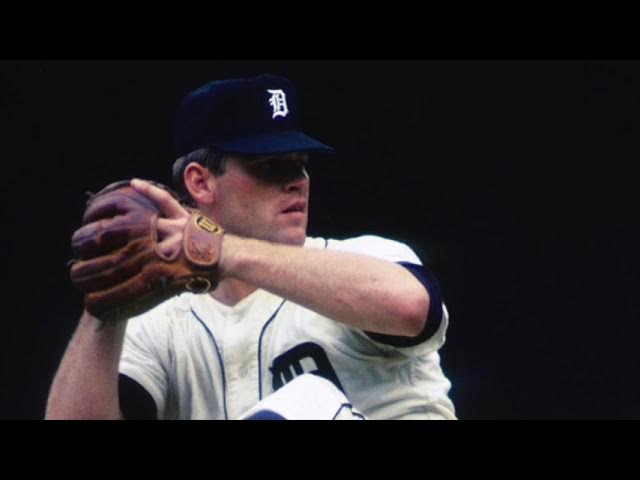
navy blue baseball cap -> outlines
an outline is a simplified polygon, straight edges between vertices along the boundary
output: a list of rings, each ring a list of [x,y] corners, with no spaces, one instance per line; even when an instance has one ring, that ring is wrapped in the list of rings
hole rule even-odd
[[[225,153],[231,153],[243,155],[264,155],[294,152],[312,152],[335,153],[334,149],[308,136],[300,130],[298,123],[298,108],[295,89],[292,83],[285,78],[271,75],[262,75],[250,78],[213,81],[188,94],[182,101],[178,109],[174,134],[176,152],[179,158],[198,149],[207,147]]]

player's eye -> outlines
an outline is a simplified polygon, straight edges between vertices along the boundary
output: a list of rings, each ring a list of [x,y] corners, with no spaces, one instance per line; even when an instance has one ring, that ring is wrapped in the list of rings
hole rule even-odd
[[[272,170],[277,167],[277,166],[273,160],[266,160],[259,162],[256,164],[256,168],[266,171],[268,171]]]
[[[307,158],[298,158],[293,160],[289,159],[270,158],[246,164],[246,172],[259,179],[271,183],[281,183],[290,181],[301,176],[306,175],[306,169],[308,168],[309,162]]]

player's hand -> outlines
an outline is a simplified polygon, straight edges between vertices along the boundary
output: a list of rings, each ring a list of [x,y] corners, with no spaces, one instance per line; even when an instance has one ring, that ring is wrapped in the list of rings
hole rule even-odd
[[[176,194],[166,187],[144,181],[124,181],[111,184],[90,199],[83,217],[84,225],[72,236],[72,249],[78,258],[71,267],[70,275],[73,282],[85,295],[85,307],[94,316],[102,320],[119,320],[143,313],[172,296],[185,291],[200,293],[216,288],[219,278],[218,265],[224,231],[219,226],[196,210],[189,210],[181,205]]]
[[[133,189],[146,197],[154,203],[159,209],[161,213],[157,221],[158,249],[166,256],[171,257],[177,249],[180,249],[183,241],[183,233],[185,226],[192,213],[184,207],[178,200],[165,189],[159,187],[147,181],[139,179],[132,179],[130,184]]]

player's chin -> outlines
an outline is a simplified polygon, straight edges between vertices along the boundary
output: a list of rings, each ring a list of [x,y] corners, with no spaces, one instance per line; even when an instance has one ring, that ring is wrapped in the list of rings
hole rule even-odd
[[[306,213],[300,212],[294,212],[296,213],[280,214],[278,220],[278,236],[282,239],[283,243],[296,244],[303,244],[306,238],[306,234],[308,219]]]
[[[278,232],[277,237],[277,242],[286,244],[290,245],[301,246],[305,244],[306,238],[306,224],[303,226],[289,226],[282,229]]]

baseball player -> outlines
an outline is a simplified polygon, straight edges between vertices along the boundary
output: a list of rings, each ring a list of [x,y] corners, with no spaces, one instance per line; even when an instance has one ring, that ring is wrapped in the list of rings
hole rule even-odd
[[[310,153],[333,153],[333,149],[300,132],[297,122],[298,109],[293,84],[281,77],[262,75],[254,78],[214,81],[187,95],[178,109],[175,136],[178,159],[174,165],[174,178],[180,197],[161,185],[139,179],[111,185],[91,199],[72,244],[78,259],[71,268],[72,281],[85,293],[85,310],[55,376],[47,404],[46,418],[272,419],[455,419],[455,409],[448,395],[451,385],[441,368],[438,351],[444,343],[449,318],[435,277],[407,245],[372,234],[343,240],[307,237],[310,180],[306,168]]]

